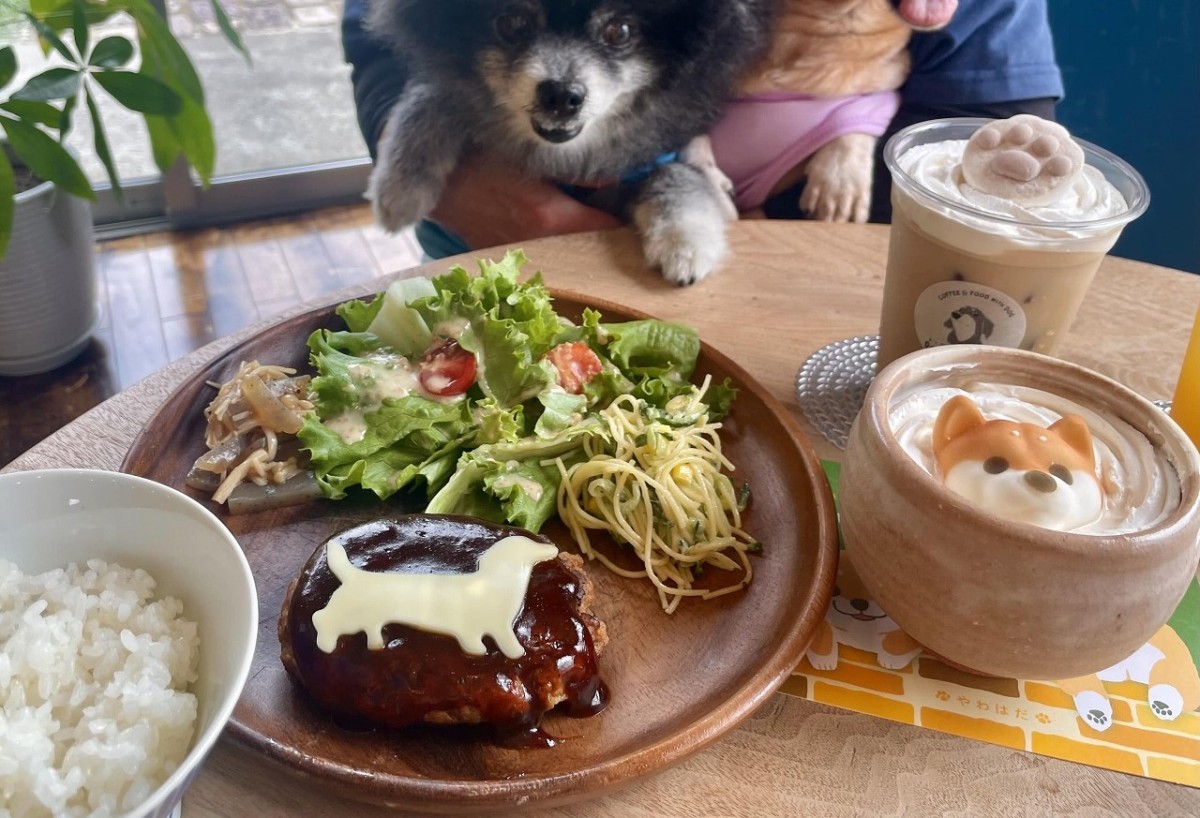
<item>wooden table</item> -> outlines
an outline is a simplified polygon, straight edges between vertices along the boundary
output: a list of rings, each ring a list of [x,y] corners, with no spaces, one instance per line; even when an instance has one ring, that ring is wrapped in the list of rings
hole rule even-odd
[[[602,799],[532,814],[550,816],[641,816],[977,814],[1200,815],[1200,790],[1119,774],[1011,750],[815,704],[779,694],[731,734],[685,762]],[[821,457],[837,459],[839,452],[806,424],[793,391],[797,369],[812,352],[834,340],[876,332],[888,237],[886,227],[753,221],[737,223],[731,232],[732,258],[721,272],[693,288],[677,289],[643,267],[636,240],[626,231],[570,236],[525,243],[524,249],[551,287],[577,291],[694,325],[708,342],[740,363],[802,421]],[[1200,295],[1200,277],[1112,257],[1104,262],[1063,350],[1063,356],[1115,378],[1149,398],[1170,398]],[[394,813],[325,796],[318,787],[227,741],[221,742],[184,800],[184,818],[219,816],[374,816]],[[88,412],[16,460],[6,470],[64,467],[117,468],[137,431],[172,390],[201,364],[252,332],[255,328],[216,342],[170,365]],[[440,273],[446,261],[405,273]],[[347,289],[338,300],[367,290]]]

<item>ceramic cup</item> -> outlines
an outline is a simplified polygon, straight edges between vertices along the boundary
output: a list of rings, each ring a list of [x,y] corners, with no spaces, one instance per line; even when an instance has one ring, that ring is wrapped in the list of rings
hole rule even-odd
[[[1200,456],[1181,429],[1160,409],[1117,382],[1076,365],[1035,353],[1001,347],[959,346],[924,350],[902,357],[875,377],[851,432],[841,475],[841,518],[846,552],[876,602],[913,638],[954,665],[983,674],[1017,678],[1061,680],[1100,671],[1126,658],[1167,622],[1196,574],[1200,553]],[[971,390],[981,383],[1036,389],[1115,421],[1130,442],[1125,454],[1136,450],[1176,480],[1157,520],[1142,529],[1109,534],[1058,531],[1003,517],[949,489],[904,448],[895,431],[902,423],[890,415],[900,400],[917,390],[942,389],[946,384]]]

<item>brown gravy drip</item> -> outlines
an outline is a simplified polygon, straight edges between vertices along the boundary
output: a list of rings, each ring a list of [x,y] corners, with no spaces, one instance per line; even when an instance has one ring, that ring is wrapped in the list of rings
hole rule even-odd
[[[384,650],[368,650],[364,632],[341,637],[331,655],[318,649],[312,615],[325,606],[340,583],[327,567],[325,543],[310,558],[298,578],[281,621],[281,640],[290,640],[294,665],[288,667],[318,703],[355,724],[360,718],[377,725],[398,728],[425,721],[429,713],[447,713],[457,721],[479,721],[495,725],[502,738],[529,746],[552,746],[555,742],[537,728],[550,696],[561,685],[567,714],[578,718],[594,715],[606,706],[609,693],[600,678],[591,634],[579,609],[584,592],[577,577],[557,558],[535,564],[514,630],[526,655],[509,660],[488,637],[486,656],[465,655],[455,638],[397,624],[384,626]],[[462,517],[416,515],[366,523],[330,538],[344,547],[352,564],[365,570],[422,573],[470,572],[476,570],[479,555],[501,538],[516,533],[549,543],[545,537]]]

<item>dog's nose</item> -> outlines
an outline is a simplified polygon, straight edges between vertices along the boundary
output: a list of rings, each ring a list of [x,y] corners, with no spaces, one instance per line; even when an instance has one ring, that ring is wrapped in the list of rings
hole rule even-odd
[[[586,88],[581,83],[546,80],[539,83],[536,89],[537,103],[543,111],[559,116],[566,117],[577,115],[582,107],[586,98]]]
[[[868,609],[870,603],[866,600],[861,598],[854,598],[850,600],[851,606],[858,611],[862,612]]]
[[[1057,483],[1052,476],[1044,472],[1035,470],[1027,472],[1024,476],[1025,482],[1035,490],[1044,493],[1050,493],[1056,491],[1057,487]]]

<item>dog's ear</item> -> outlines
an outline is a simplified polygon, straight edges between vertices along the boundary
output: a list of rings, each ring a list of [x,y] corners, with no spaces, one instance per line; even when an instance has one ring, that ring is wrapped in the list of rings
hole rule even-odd
[[[957,395],[945,403],[939,412],[934,425],[932,445],[935,457],[939,457],[941,452],[949,443],[963,434],[983,425],[985,421],[983,414],[974,401],[962,395]]]
[[[1048,430],[1054,433],[1073,450],[1094,466],[1094,453],[1090,430],[1083,418],[1077,415],[1067,415],[1050,426]]]

